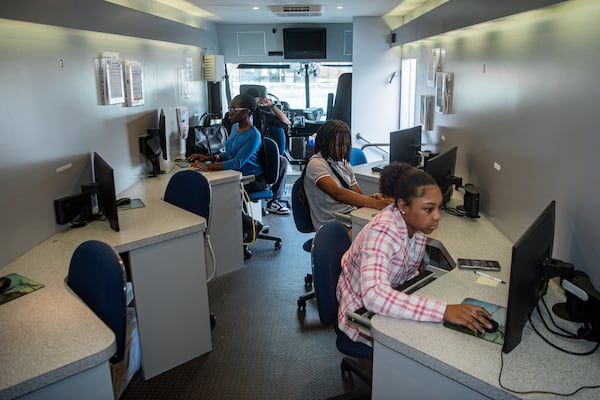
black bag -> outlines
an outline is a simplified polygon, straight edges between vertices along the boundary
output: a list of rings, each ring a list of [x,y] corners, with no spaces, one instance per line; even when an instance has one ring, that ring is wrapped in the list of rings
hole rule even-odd
[[[186,151],[185,156],[188,157],[194,153],[206,155],[214,155],[219,154],[222,148],[223,148],[228,136],[227,131],[223,125],[221,124],[210,125],[211,118],[211,114],[204,114],[201,119],[202,125],[190,127],[186,141]]]
[[[304,188],[304,180],[306,169],[306,165],[302,171],[301,176],[297,179],[301,182],[298,187],[297,196],[300,207],[300,211],[299,209],[298,212],[302,213],[305,221],[311,221],[310,205]]]

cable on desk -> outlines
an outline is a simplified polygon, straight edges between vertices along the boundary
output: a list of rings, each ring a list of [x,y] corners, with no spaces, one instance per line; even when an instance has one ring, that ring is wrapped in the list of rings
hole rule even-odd
[[[504,367],[504,353],[500,350],[500,359],[501,363],[498,378],[498,385],[503,389],[516,394],[533,394],[554,395],[564,397],[569,397],[585,389],[596,389],[600,388],[600,385],[584,385],[569,393],[561,393],[550,391],[537,390],[525,391],[514,390],[509,388],[502,383],[502,375]],[[596,351],[600,345],[600,343],[596,343],[596,346],[591,350],[587,352],[581,353],[570,352],[555,345],[550,342],[544,337],[541,334],[536,328],[533,323],[531,317],[533,310],[529,313],[528,318],[529,322],[533,329],[538,335],[541,338],[552,347],[560,351],[562,351],[568,354],[580,356],[590,355]],[[544,321],[539,309],[539,303],[536,308],[541,320]],[[570,339],[581,339],[581,337],[574,336]],[[545,321],[543,325],[546,325]]]

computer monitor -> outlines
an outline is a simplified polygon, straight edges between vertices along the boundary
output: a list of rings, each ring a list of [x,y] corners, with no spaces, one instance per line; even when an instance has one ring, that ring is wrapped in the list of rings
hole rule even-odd
[[[140,138],[140,149],[152,166],[152,170],[149,174],[149,176],[154,177],[165,172],[160,170],[160,159],[161,153],[164,160],[168,160],[167,145],[166,120],[164,111],[161,109],[159,117],[159,121],[158,128],[152,128],[147,130],[147,134]]]
[[[453,184],[457,184],[460,185],[461,179],[454,176],[455,167],[457,155],[457,147],[455,146],[427,160],[424,166],[424,170],[431,175],[438,184],[442,192],[443,199],[442,202],[442,206],[444,206],[449,202],[453,192]]]
[[[103,159],[102,159],[98,153],[94,152],[93,166],[95,182],[99,185],[98,190],[98,207],[100,212],[108,221],[112,229],[116,231],[120,230],[117,210],[115,188],[113,168]]]
[[[414,166],[419,166],[421,157],[419,153],[421,149],[421,138],[422,126],[419,125],[414,127],[406,129],[390,132],[390,155],[389,162],[404,162]]]
[[[502,351],[509,354],[521,341],[523,329],[532,311],[536,306],[539,300],[545,293],[547,287],[548,279],[545,273],[545,262],[551,259],[553,247],[555,224],[555,200],[551,202],[514,244],[512,250],[511,270],[509,286],[506,327]]]

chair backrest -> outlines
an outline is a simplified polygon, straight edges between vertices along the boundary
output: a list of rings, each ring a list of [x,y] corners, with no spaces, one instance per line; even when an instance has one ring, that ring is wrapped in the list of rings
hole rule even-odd
[[[352,93],[352,73],[344,73],[339,76],[333,107],[330,115],[330,119],[338,119],[344,121],[351,127],[351,115]]]
[[[293,216],[295,225],[298,231],[302,233],[309,233],[314,232],[314,228],[312,222],[309,209],[308,211],[301,203],[299,196],[299,191],[303,183],[303,179],[304,173],[293,183],[291,194],[292,212]]]
[[[280,156],[284,154],[286,147],[286,137],[285,130],[281,127],[274,127],[272,126],[268,128],[267,136],[275,141],[278,147]]]
[[[207,179],[202,173],[189,169],[176,172],[170,179],[165,190],[163,200],[186,210],[192,212],[205,218],[208,224],[210,214],[211,192],[211,187]]]
[[[323,325],[328,326],[337,323],[338,303],[336,296],[336,289],[339,276],[341,269],[341,259],[343,255],[351,245],[351,239],[345,226],[337,221],[330,221],[323,225],[316,234],[313,240],[312,254],[313,282],[320,320]]]
[[[280,156],[279,149],[276,142],[272,139],[268,137],[263,137],[264,144],[264,148],[266,155],[266,164],[264,167],[264,176],[267,184],[272,184],[276,182],[278,178],[279,172],[279,158]]]
[[[120,257],[110,245],[97,240],[90,240],[82,243],[76,248],[71,258],[66,283],[97,316],[113,331],[116,337],[117,351],[110,361],[114,363],[121,361],[125,353],[127,320],[126,279],[124,267]]]
[[[368,163],[367,162],[367,159],[365,154],[364,151],[359,148],[352,147],[349,161],[352,166],[354,166]]]

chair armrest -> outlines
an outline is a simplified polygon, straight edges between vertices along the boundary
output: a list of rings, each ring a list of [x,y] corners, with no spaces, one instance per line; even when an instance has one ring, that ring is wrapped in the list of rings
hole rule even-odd
[[[353,312],[348,310],[345,314],[345,320],[347,324],[356,329],[364,335],[371,338],[371,322],[370,320],[374,314],[373,312],[367,311],[363,308]]]

